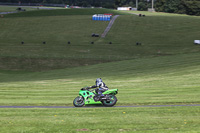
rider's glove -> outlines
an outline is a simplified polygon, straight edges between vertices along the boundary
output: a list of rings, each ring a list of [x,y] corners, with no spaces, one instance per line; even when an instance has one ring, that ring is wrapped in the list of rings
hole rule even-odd
[[[103,91],[107,91],[109,89],[103,89]]]

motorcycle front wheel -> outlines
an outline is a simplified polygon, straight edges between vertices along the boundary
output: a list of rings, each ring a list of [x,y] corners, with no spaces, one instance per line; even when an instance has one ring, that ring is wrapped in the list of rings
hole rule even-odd
[[[103,100],[102,103],[104,106],[110,107],[115,105],[117,101],[117,99],[115,95],[109,95],[110,99],[108,100]]]
[[[73,105],[76,107],[82,107],[85,103],[84,102],[84,98],[81,96],[79,96],[75,98],[73,102]]]

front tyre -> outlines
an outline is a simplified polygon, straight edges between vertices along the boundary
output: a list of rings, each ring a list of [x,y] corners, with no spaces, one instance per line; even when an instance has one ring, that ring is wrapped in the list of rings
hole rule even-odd
[[[82,107],[85,103],[84,102],[84,98],[81,96],[79,96],[75,98],[73,102],[73,105],[76,107]]]
[[[117,99],[115,95],[109,95],[109,99],[103,100],[102,103],[104,106],[110,107],[115,105],[117,101]]]

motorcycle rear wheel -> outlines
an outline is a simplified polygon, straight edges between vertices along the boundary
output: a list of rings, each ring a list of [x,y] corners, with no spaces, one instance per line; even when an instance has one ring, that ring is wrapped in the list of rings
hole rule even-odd
[[[84,99],[85,98],[79,96],[75,98],[73,102],[73,105],[76,107],[81,107],[85,104]]]
[[[108,96],[112,99],[108,101],[109,100],[103,100],[102,103],[104,106],[110,107],[115,105],[117,101],[117,97],[114,95],[110,95]]]

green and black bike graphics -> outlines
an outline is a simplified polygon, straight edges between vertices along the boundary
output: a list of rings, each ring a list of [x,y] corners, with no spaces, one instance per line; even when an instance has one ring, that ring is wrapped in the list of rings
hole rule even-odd
[[[114,106],[116,104],[117,100],[117,99],[115,95],[118,93],[118,89],[110,89],[102,93],[105,95],[102,97],[98,96],[96,90],[94,89],[88,89],[82,88],[79,92],[79,96],[74,99],[73,103],[75,107],[81,107],[85,105],[94,104],[103,104],[105,106],[109,106],[107,107]]]

